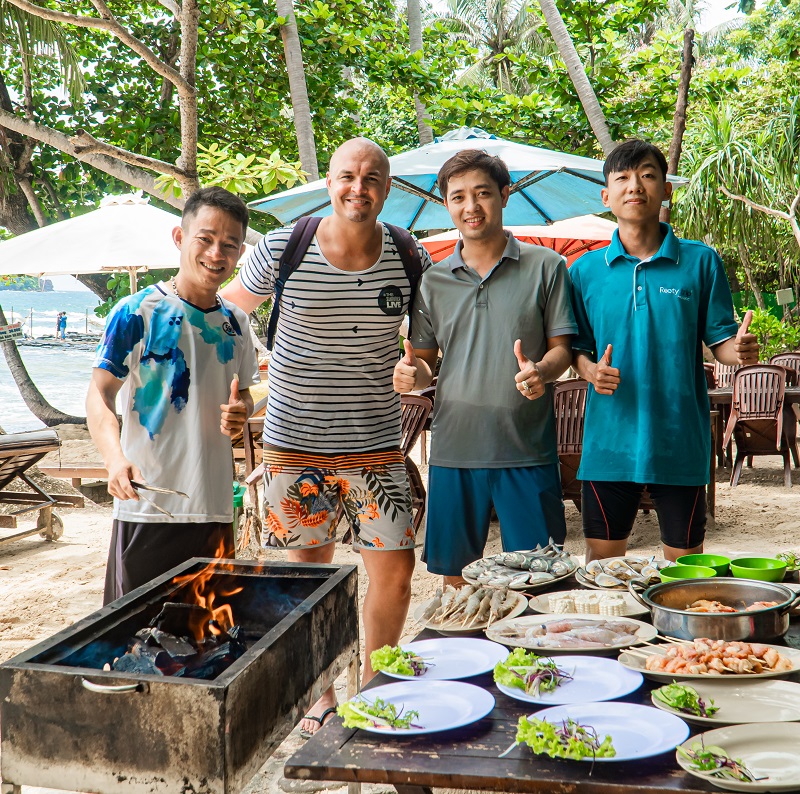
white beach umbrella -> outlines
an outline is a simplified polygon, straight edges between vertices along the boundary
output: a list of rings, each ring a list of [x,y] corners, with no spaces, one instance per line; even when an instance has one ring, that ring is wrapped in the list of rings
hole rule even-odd
[[[179,216],[150,205],[147,198],[134,194],[104,197],[99,208],[82,215],[46,226],[0,243],[0,275],[70,275],[105,272],[128,272],[131,277],[131,291],[135,293],[137,274],[152,269],[175,269],[179,267],[180,253],[172,239],[172,229],[181,223]]]

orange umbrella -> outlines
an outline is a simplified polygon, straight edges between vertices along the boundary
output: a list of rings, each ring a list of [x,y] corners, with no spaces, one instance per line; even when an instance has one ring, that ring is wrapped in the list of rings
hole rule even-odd
[[[592,215],[588,215],[557,222],[548,226],[524,226],[506,227],[520,241],[543,246],[551,249],[564,256],[569,266],[585,252],[608,245],[617,227],[616,223]],[[431,256],[434,262],[440,261],[453,253],[460,234],[456,229],[419,240]]]

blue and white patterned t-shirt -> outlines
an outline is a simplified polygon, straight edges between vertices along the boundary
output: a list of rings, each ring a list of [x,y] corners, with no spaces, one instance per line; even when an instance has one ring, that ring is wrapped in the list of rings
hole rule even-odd
[[[190,498],[149,493],[145,495],[174,515],[176,523],[226,522],[232,520],[231,439],[220,432],[220,406],[228,402],[233,375],[238,373],[240,390],[259,382],[258,365],[245,312],[224,299],[214,309],[202,310],[172,294],[164,284],[150,286],[118,303],[110,315],[93,366],[106,370],[124,382],[118,403],[123,422],[121,441],[124,455],[139,468],[147,483],[186,492]],[[115,500],[114,517],[126,521],[147,523],[171,521],[145,501]]]

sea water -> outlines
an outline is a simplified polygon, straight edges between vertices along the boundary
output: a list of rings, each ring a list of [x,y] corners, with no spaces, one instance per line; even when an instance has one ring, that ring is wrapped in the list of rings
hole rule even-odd
[[[56,408],[66,413],[81,416],[85,415],[84,402],[91,374],[94,348],[91,343],[76,344],[69,341],[69,332],[86,333],[88,312],[88,333],[100,335],[105,321],[95,315],[93,310],[99,303],[97,296],[89,291],[58,291],[46,292],[1,290],[0,303],[9,322],[16,321],[22,321],[24,334],[31,335],[31,311],[33,319],[32,329],[34,340],[49,336],[54,338],[56,315],[61,311],[67,311],[67,342],[53,343],[52,347],[30,347],[20,343],[18,348],[31,378],[47,401]],[[25,406],[2,353],[0,353],[0,426],[7,432],[18,432],[43,428],[42,424]]]

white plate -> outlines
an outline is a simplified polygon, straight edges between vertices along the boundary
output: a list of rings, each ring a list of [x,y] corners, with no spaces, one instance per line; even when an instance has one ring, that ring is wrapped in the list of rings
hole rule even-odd
[[[424,659],[429,666],[421,676],[409,676],[383,671],[385,675],[398,679],[420,681],[443,680],[452,680],[476,676],[493,670],[497,663],[506,659],[508,652],[504,646],[484,639],[466,638],[435,638],[402,645],[403,650],[412,651]]]
[[[489,627],[486,632],[487,638],[511,647],[521,647],[549,653],[592,653],[599,654],[651,640],[656,636],[657,630],[651,625],[630,618],[566,613],[567,614],[551,615],[525,616],[512,619],[507,618]],[[594,623],[607,622],[623,622],[634,625],[637,630],[634,638],[614,645],[604,646],[593,645],[561,647],[555,644],[539,645],[534,642],[535,638],[528,640],[522,636],[518,638],[503,636],[501,632],[509,628],[519,628],[523,634],[530,627],[558,621],[571,621],[574,620],[586,620]]]
[[[549,598],[554,595],[574,595],[576,593],[586,592],[581,590],[571,590],[569,591],[557,592],[539,595],[530,597],[529,602],[530,608],[537,613],[546,614],[558,614],[551,611],[549,607]],[[623,597],[624,609],[622,617],[626,617],[645,614],[649,614],[649,609],[641,604],[629,593],[620,590],[613,594]],[[590,589],[597,589],[599,588],[593,587]]]
[[[417,711],[420,715],[413,721],[422,728],[399,729],[377,728],[363,728],[363,730],[385,736],[398,736],[419,735],[454,729],[473,723],[487,715],[494,708],[495,698],[483,688],[457,681],[403,681],[364,690],[361,697],[370,702],[377,697],[393,704],[404,712]]]
[[[690,769],[688,760],[676,753],[677,762],[686,772],[724,790],[740,792],[797,792],[800,782],[800,725],[793,723],[760,723],[762,724],[737,725],[710,731],[692,737],[682,744],[687,749],[691,749],[693,744],[702,740],[704,744],[722,747],[732,757],[740,760],[756,777],[765,779],[750,783],[714,778]]]
[[[590,589],[619,592],[627,591],[627,581],[625,584],[612,587],[604,587],[596,584],[585,575],[585,565],[579,567],[575,572],[575,577],[579,584]],[[615,560],[622,560],[649,561],[650,557],[640,557],[636,555],[626,555],[624,556],[612,557],[599,560],[600,563],[605,565]],[[655,560],[653,564],[657,567],[666,567],[667,563],[665,560]]]
[[[418,605],[414,612],[414,617],[417,622],[426,628],[429,628],[446,635],[473,634],[482,631],[487,628],[487,622],[483,621],[468,627],[463,626],[458,622],[445,621],[445,623],[441,623],[423,620],[422,616],[425,610],[433,599],[429,599],[425,602]],[[517,597],[517,602],[515,606],[505,619],[509,619],[520,615],[525,612],[528,606],[528,600],[522,593],[514,593]]]
[[[545,720],[553,724],[559,724],[569,718],[585,726],[594,727],[601,741],[609,734],[617,754],[613,757],[595,758],[587,757],[580,760],[587,762],[617,762],[642,759],[670,751],[686,739],[690,731],[688,726],[681,718],[642,705],[612,702],[565,705],[544,709],[532,715],[538,719]]]
[[[509,697],[526,702],[549,705],[555,705],[607,701],[622,697],[638,689],[643,684],[643,675],[626,669],[616,661],[606,658],[587,656],[559,656],[556,660],[559,668],[573,676],[573,680],[563,683],[554,690],[535,697],[518,688],[497,684],[498,689]]]
[[[722,682],[786,677],[800,671],[800,651],[788,647],[768,645],[768,647],[774,648],[792,662],[793,666],[792,670],[780,672],[769,672],[742,674],[711,675],[707,673],[699,674],[674,673],[645,670],[645,660],[639,654],[651,654],[660,652],[653,648],[637,649],[636,655],[630,654],[623,651],[618,658],[621,664],[631,670],[642,672],[647,678],[668,683],[674,680],[684,680],[688,681],[709,680],[716,682]]]
[[[800,721],[800,684],[780,680],[721,682],[706,679],[702,681],[692,681],[689,685],[696,690],[702,699],[708,704],[713,700],[719,711],[710,717],[705,717],[683,713],[666,705],[652,695],[652,703],[658,708],[677,715],[690,722],[705,725],[715,725],[744,724],[760,722],[787,722]]]

